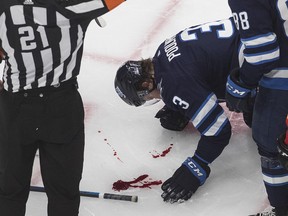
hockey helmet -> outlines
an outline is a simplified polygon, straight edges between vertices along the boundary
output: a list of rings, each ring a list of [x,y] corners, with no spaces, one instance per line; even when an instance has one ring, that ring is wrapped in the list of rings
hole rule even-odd
[[[130,105],[138,107],[142,105],[147,101],[143,98],[151,92],[151,90],[145,89],[141,86],[143,81],[148,77],[144,74],[141,65],[142,61],[126,61],[118,70],[115,79],[114,83],[115,89],[120,98],[125,102]]]

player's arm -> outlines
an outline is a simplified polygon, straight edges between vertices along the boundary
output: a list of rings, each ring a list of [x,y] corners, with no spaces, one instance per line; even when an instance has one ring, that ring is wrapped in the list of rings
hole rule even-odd
[[[118,6],[122,3],[126,1],[124,0],[72,0],[56,0],[56,5],[59,10],[68,17],[73,18],[77,17],[78,16],[96,18],[112,10]]]
[[[187,101],[178,98],[179,104],[184,108],[190,107],[188,113],[192,114],[191,120],[195,128],[200,132],[201,136],[194,156],[187,158],[169,179],[166,180],[161,187],[163,191],[162,195],[161,195],[164,201],[173,203],[176,202],[188,200],[197,190],[200,186],[204,184],[210,173],[209,163],[215,160],[221,153],[229,141],[231,134],[231,126],[221,106],[217,102],[217,98],[212,92],[211,94],[195,103],[184,103]],[[197,93],[200,94],[201,90]]]
[[[241,41],[244,45],[244,58],[245,60],[243,64],[240,68],[240,75],[239,79],[248,86],[252,87],[256,87],[259,81],[264,74],[270,72],[275,66],[279,57],[279,47],[276,35],[273,28],[273,18],[271,17],[270,6],[267,1],[259,0],[250,1],[252,0],[229,0],[229,5],[232,11],[237,30],[239,30]]]
[[[239,31],[242,45],[244,43],[244,62],[240,67],[233,70],[228,78],[226,89],[226,103],[230,111],[251,113],[253,109],[258,84],[263,75],[269,72],[277,66],[280,54],[277,36],[273,29],[273,19],[270,13],[270,5],[267,5],[268,1],[258,0],[253,1],[249,0],[229,0],[229,5],[232,11],[236,27]]]

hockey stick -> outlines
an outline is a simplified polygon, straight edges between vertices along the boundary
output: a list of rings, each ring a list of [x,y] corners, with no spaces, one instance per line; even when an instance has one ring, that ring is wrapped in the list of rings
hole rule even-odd
[[[80,196],[90,197],[99,198],[107,199],[118,200],[134,202],[138,202],[138,196],[122,195],[118,194],[102,193],[96,192],[84,191],[80,191]],[[30,191],[37,192],[45,192],[45,188],[44,187],[34,186],[30,186]]]

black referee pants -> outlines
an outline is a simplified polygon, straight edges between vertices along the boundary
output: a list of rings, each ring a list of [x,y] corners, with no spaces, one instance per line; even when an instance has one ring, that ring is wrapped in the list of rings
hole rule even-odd
[[[48,199],[48,216],[77,216],[80,202],[79,185],[81,178],[83,166],[84,138],[84,111],[81,97],[77,89],[77,85],[76,81],[69,81],[57,87],[40,88],[35,90],[29,90],[17,93],[9,93],[3,90],[0,94],[0,216],[24,216],[26,203],[28,198],[33,164],[36,151],[39,150],[41,173]]]

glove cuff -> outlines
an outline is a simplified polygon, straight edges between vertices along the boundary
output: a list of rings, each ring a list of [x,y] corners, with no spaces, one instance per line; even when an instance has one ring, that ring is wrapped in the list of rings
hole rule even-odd
[[[242,87],[244,86],[239,85],[239,83],[240,82],[236,83],[232,80],[230,76],[228,76],[227,86],[227,90],[229,93],[230,94],[235,97],[240,98],[246,97],[251,91],[252,90]]]
[[[242,79],[241,81],[240,74],[240,68],[236,68],[234,69],[230,72],[230,74],[231,80],[235,83],[246,89],[251,90],[255,89],[256,88],[258,87],[256,86],[247,85]]]
[[[256,94],[256,88],[247,85],[240,80],[240,70],[241,69],[237,68],[233,70],[232,70],[227,80],[226,89],[228,93],[237,98],[243,98],[247,96],[249,93],[253,98]]]
[[[208,165],[198,159],[197,157],[193,156],[194,157],[189,157],[181,164],[185,166],[186,166],[191,173],[199,180],[200,184],[200,186],[204,184],[206,180],[209,176],[210,172],[210,169]]]

